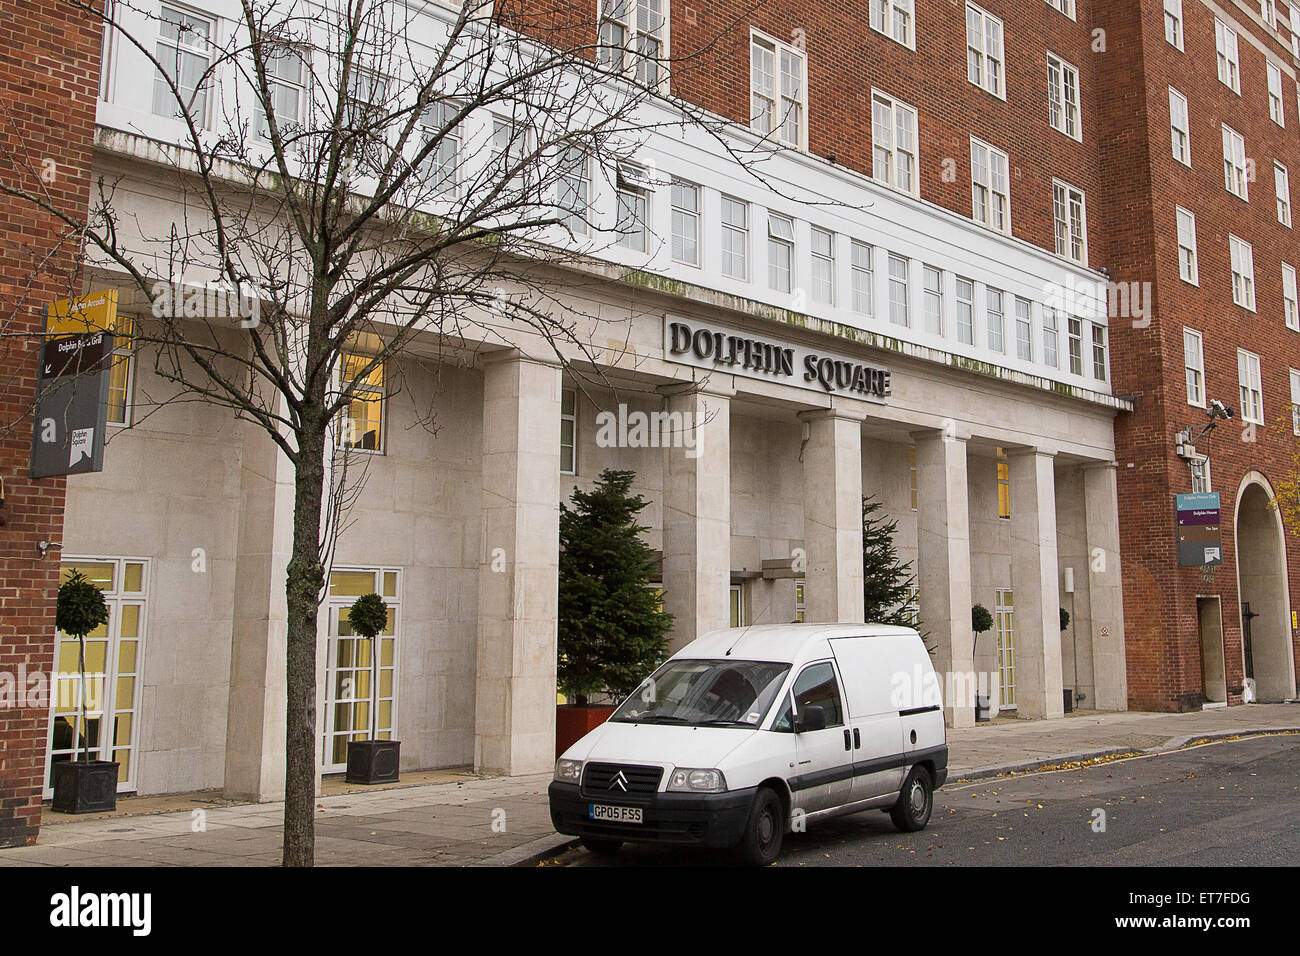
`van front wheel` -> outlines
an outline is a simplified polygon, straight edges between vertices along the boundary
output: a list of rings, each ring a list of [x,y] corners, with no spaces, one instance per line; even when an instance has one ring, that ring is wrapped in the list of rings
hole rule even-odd
[[[754,866],[767,866],[774,862],[780,854],[785,827],[785,821],[780,798],[773,790],[763,786],[758,791],[751,809],[744,835],[737,849],[740,860],[744,864]]]
[[[933,790],[932,779],[927,768],[916,765],[911,771],[905,781],[898,800],[890,812],[892,820],[898,829],[905,832],[914,832],[922,830],[927,824],[931,814],[933,800],[932,796]]]

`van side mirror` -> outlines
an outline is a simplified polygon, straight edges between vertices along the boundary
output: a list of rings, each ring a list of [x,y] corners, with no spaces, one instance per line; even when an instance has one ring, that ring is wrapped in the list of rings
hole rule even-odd
[[[809,705],[804,708],[798,716],[795,727],[796,733],[801,733],[822,730],[826,728],[826,720],[824,707],[816,705]]]

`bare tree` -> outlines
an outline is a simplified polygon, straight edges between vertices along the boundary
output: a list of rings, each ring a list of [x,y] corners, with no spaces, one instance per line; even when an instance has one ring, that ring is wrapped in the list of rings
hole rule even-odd
[[[575,284],[601,248],[642,227],[633,208],[620,209],[618,223],[598,222],[587,211],[593,177],[654,177],[635,162],[649,134],[703,132],[737,155],[721,120],[662,96],[667,73],[709,69],[710,41],[671,59],[654,43],[625,51],[615,25],[600,32],[569,5],[530,4],[512,12],[491,3],[461,7],[366,0],[241,0],[241,21],[219,38],[180,11],[135,8],[128,0],[62,0],[103,21],[119,46],[151,64],[154,112],[175,112],[178,140],[154,146],[165,184],[175,197],[176,222],[161,232],[122,212],[113,180],[97,179],[86,219],[69,215],[50,199],[28,157],[0,156],[0,189],[57,217],[97,274],[112,276],[152,306],[125,334],[135,355],[176,389],[176,399],[211,402],[260,427],[294,466],[293,546],[287,574],[287,764],[283,863],[300,866],[313,863],[317,615],[326,584],[328,557],[357,478],[348,453],[365,442],[354,426],[380,369],[394,367],[416,338],[448,344],[546,342],[559,359],[587,353],[572,310],[556,308],[548,277],[562,269]]]

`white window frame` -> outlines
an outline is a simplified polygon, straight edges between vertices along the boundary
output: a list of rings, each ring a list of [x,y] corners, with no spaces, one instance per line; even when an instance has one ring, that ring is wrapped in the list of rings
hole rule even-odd
[[[1219,80],[1240,96],[1240,66],[1238,37],[1237,32],[1216,16],[1215,23],[1216,63]]]
[[[900,254],[889,253],[887,264],[888,292],[888,316],[890,323],[910,328],[909,292],[909,260]]]
[[[850,249],[851,307],[856,314],[874,317],[874,279],[873,264],[874,248],[869,244],[853,238]]]
[[[1225,123],[1222,126],[1222,133],[1224,157],[1225,185],[1226,191],[1249,203],[1249,184],[1247,176],[1248,168],[1244,136]]]
[[[1045,365],[1054,368],[1059,368],[1059,318],[1060,314],[1056,309],[1049,307],[1043,307],[1043,361]]]
[[[148,642],[152,571],[151,559],[137,556],[79,555],[60,555],[61,566],[100,563],[113,565],[112,590],[102,591],[110,615],[105,627],[106,657],[97,707],[90,707],[91,699],[87,693],[87,719],[100,718],[96,746],[89,748],[90,759],[116,760],[115,750],[128,750],[130,755],[126,778],[116,783],[116,793],[132,792],[137,790],[141,757],[141,729],[143,722],[145,666]],[[43,764],[42,792],[44,800],[53,798],[51,781],[56,709],[65,690],[60,684],[59,659],[60,643],[67,641],[76,647],[77,639],[53,631],[55,672],[47,677],[48,712],[46,746]],[[123,607],[138,606],[137,628],[136,645],[131,702],[118,700],[119,681],[123,673],[119,671]],[[80,759],[78,747],[85,733],[81,728],[81,709],[78,705],[72,715],[74,754],[70,759]],[[140,591],[125,591],[125,568],[136,564],[141,565]],[[123,714],[130,714],[131,728],[128,744],[118,744],[116,739],[117,718]],[[73,670],[72,704],[79,705],[81,698],[79,674]],[[95,678],[88,667],[86,678],[88,687]]]
[[[1187,97],[1170,85],[1169,95],[1171,138],[1171,148],[1174,159],[1190,168],[1192,164],[1190,154],[1190,136],[1189,103]]]
[[[901,192],[919,197],[919,126],[917,109],[881,91],[872,89],[872,130],[873,158],[872,175],[875,181]],[[887,113],[888,124],[880,123],[879,118],[881,112]]]
[[[668,71],[665,65],[669,55],[670,29],[670,0],[597,0],[598,32],[598,62],[616,72],[626,75],[647,88],[664,91],[668,83]],[[659,22],[655,24],[652,18],[658,18]]]
[[[1015,313],[1016,335],[1017,358],[1023,361],[1033,362],[1033,339],[1032,306],[1029,301],[1019,297],[1015,297],[1014,302]]]
[[[307,102],[307,84],[311,66],[311,48],[294,45],[284,55],[268,58],[266,65],[268,91],[274,102],[278,90],[282,88],[296,91],[296,117],[282,117],[276,109],[276,121],[282,137],[293,134],[296,126],[302,123],[304,108]],[[254,90],[253,134],[264,142],[270,142],[269,121],[263,103]],[[279,75],[276,69],[288,59],[301,65],[298,80]],[[255,86],[255,75],[252,80]]]
[[[618,162],[616,172],[616,245],[633,252],[644,253],[649,252],[649,224],[652,212],[651,207],[653,192],[648,183],[649,171],[634,164]],[[629,228],[634,225],[640,228]]]
[[[1184,25],[1182,0],[1164,0],[1164,21],[1166,41],[1181,52],[1184,50]]]
[[[1289,229],[1292,225],[1292,208],[1289,181],[1289,172],[1286,166],[1279,161],[1275,161],[1274,165],[1275,177],[1275,193],[1278,221]]]
[[[1200,408],[1207,408],[1205,384],[1204,346],[1202,333],[1184,326],[1183,333],[1185,377],[1187,404]]]
[[[1238,361],[1240,414],[1242,421],[1264,426],[1260,361],[1258,354],[1239,348],[1237,352]]]
[[[175,54],[171,59],[177,70],[171,78],[182,94],[181,71],[185,54],[205,59],[204,72],[211,69],[213,60],[213,46],[216,41],[217,19],[214,15],[196,10],[183,4],[167,2],[160,5],[155,40],[154,54],[159,63],[168,63],[168,58],[160,48],[164,46]],[[206,23],[208,31],[202,43],[185,44],[164,38],[162,34],[162,9],[170,10],[184,18],[187,30],[190,21]],[[159,87],[160,78],[154,74],[151,98],[151,111],[154,115],[180,120],[181,104],[172,102],[175,98],[171,90],[164,85]],[[196,88],[190,99],[190,106],[201,97],[202,101],[201,115],[192,116],[195,126],[202,129],[209,128],[208,118],[212,108],[212,95],[218,87],[214,77],[210,74],[206,81]],[[159,96],[165,97],[164,108],[173,107],[170,112],[159,112]]]
[[[1094,320],[1091,324],[1091,345],[1093,378],[1100,382],[1109,382],[1108,347],[1108,326]]]
[[[1283,261],[1281,266],[1283,285],[1284,319],[1286,328],[1296,331],[1300,331],[1300,298],[1297,294],[1297,277],[1296,268]]]
[[[1068,368],[1071,374],[1083,376],[1083,335],[1082,331],[1083,321],[1081,317],[1066,315],[1066,321]]]
[[[698,268],[701,264],[701,199],[702,191],[699,185],[675,178],[671,181],[670,190],[671,218],[671,256],[673,261]],[[688,257],[683,249],[688,242],[694,245],[694,257]],[[688,195],[692,196],[694,201],[693,208],[679,201]]]
[[[1000,290],[986,286],[986,331],[988,348],[992,351],[1000,353],[1005,352],[1005,294]]]
[[[750,129],[768,139],[799,149],[806,149],[808,116],[807,99],[807,65],[805,52],[752,28],[750,34]],[[795,134],[793,140],[786,134],[791,110],[795,112]],[[760,68],[760,58],[770,57],[770,71]],[[788,60],[796,65],[798,71],[793,73],[783,68]],[[792,80],[794,85],[787,84],[787,79]],[[765,106],[760,109],[760,100]]]
[[[592,157],[581,147],[571,145],[563,148],[556,186],[556,201],[557,211],[562,218],[566,227],[576,234],[588,235],[593,191]]]
[[[577,395],[577,388],[563,387],[561,397],[561,425],[559,467],[560,475],[577,475],[578,434]],[[567,447],[567,462],[566,459],[566,446],[563,435],[563,427],[566,422],[571,424],[572,441]],[[566,405],[573,410],[565,412]]]
[[[975,288],[974,282],[959,275],[956,279],[956,329],[958,341],[962,344],[973,345],[975,338],[974,304]]]
[[[1049,124],[1059,132],[1077,141],[1082,141],[1080,74],[1078,68],[1050,50],[1046,55],[1049,99]]]
[[[728,255],[734,256],[734,250],[728,250],[725,243],[721,243],[721,257],[720,270],[724,276],[744,282],[749,281],[749,245],[750,227],[749,204],[742,200],[724,194],[721,198],[721,208],[723,212],[720,226],[722,237],[740,238],[740,262],[742,269],[740,274],[728,270]],[[740,209],[743,216],[743,224],[728,221],[726,214],[728,209]]]
[[[1212,491],[1212,486],[1210,466],[1210,460],[1208,455],[1195,455],[1188,460],[1189,470],[1191,474],[1191,493],[1208,493]]]
[[[1012,235],[1010,187],[1010,161],[1007,153],[975,137],[971,138],[972,220],[1007,235]],[[1003,224],[997,224],[996,212],[1000,198]],[[998,160],[1001,167],[1000,173],[1003,189],[998,191]],[[981,164],[985,172],[983,181],[978,177]],[[983,195],[983,215],[979,214]]]
[[[923,319],[926,332],[941,337],[944,333],[944,297],[943,292],[944,278],[942,270],[929,265],[923,265],[922,278]]]
[[[829,230],[814,226],[810,230],[811,239],[810,248],[810,297],[812,302],[833,307],[836,303],[836,234]]]
[[[322,735],[318,742],[322,774],[343,773],[347,765],[332,760],[332,748],[335,738],[342,735],[335,723],[337,706],[352,704],[355,698],[336,701],[337,641],[342,638],[333,632],[356,598],[351,596],[338,597],[330,596],[327,592],[323,606],[327,655],[325,697],[323,703],[324,715]],[[382,688],[382,671],[391,670],[390,696],[386,698],[375,694],[376,704],[387,700],[390,705],[389,727],[381,727],[377,713],[374,723],[379,732],[388,734],[388,739],[396,739],[399,723],[401,636],[403,623],[402,604],[404,571],[400,568],[391,566],[376,567],[332,566],[330,572],[356,572],[372,574],[376,583],[375,592],[382,594],[384,575],[395,573],[395,594],[382,598],[393,613],[392,664],[386,666],[379,657],[380,684]],[[369,728],[354,728],[347,733],[369,735]],[[381,635],[377,640],[381,642],[386,635]]]
[[[1270,118],[1280,127],[1285,128],[1285,116],[1282,73],[1280,67],[1272,62],[1268,62],[1266,66],[1267,70],[1267,84]]]
[[[1180,277],[1183,281],[1195,286],[1199,286],[1199,277],[1195,214],[1180,206],[1176,206],[1176,237],[1178,245],[1178,261]]]
[[[914,0],[869,0],[869,23],[873,30],[911,49],[915,49],[915,8]]]
[[[768,283],[771,290],[787,294],[792,294],[797,283],[795,222],[792,217],[769,211],[768,220]],[[780,282],[782,266],[776,255],[784,255],[789,267],[784,269],[785,275],[784,285]]]
[[[1229,236],[1233,299],[1234,303],[1253,312],[1256,311],[1255,285],[1252,244],[1231,234]]]
[[[969,1],[966,6],[967,57],[967,81],[1001,99],[1006,100],[1005,67],[1005,26],[1003,20]]]
[[[1076,13],[1075,0],[1046,0],[1047,4],[1072,20],[1076,19]]]
[[[1300,370],[1289,368],[1289,384],[1291,400],[1293,435],[1300,436]]]
[[[1053,179],[1053,207],[1056,254],[1073,262],[1087,265],[1088,259],[1086,197],[1083,191],[1062,180]]]

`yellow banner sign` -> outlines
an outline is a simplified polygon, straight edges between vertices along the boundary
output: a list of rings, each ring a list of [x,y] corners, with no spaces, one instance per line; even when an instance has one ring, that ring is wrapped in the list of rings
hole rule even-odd
[[[117,311],[118,292],[115,288],[68,299],[59,300],[47,305],[46,335],[65,335],[98,331],[116,332],[120,329]]]

